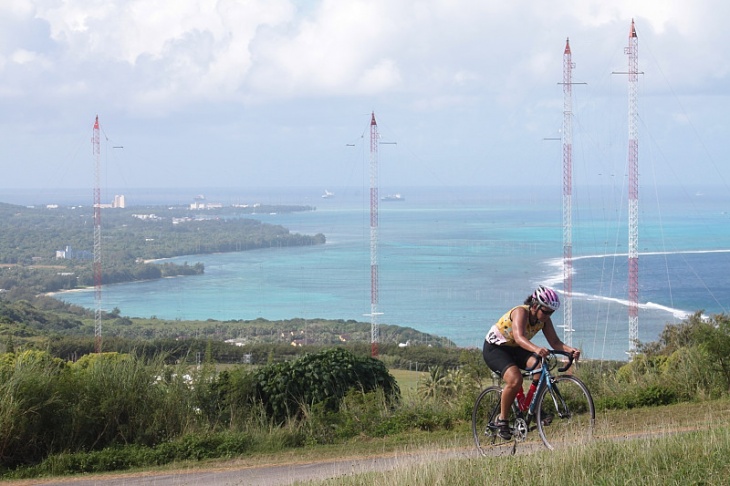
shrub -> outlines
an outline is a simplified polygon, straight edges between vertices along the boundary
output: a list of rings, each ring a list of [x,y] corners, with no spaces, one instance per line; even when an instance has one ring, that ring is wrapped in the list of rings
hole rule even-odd
[[[652,385],[644,387],[633,387],[615,395],[604,395],[594,399],[596,408],[601,409],[631,409],[639,407],[656,406],[672,404],[678,402],[678,397],[676,391],[669,387],[656,385]]]
[[[365,393],[359,390],[351,389],[342,400],[337,411],[328,410],[323,403],[314,404],[307,415],[306,427],[310,443],[323,444],[334,443],[338,440],[345,439],[361,435],[383,435],[375,431],[379,426],[389,416],[391,409],[382,390]]]
[[[429,374],[419,380],[417,387],[418,393],[421,398],[428,400],[432,400],[443,401],[450,405],[454,405],[463,401],[463,397],[474,395],[478,390],[477,382],[466,372],[461,369],[446,370],[439,366],[429,368]]]
[[[636,407],[653,406],[668,405],[677,401],[677,396],[675,391],[668,387],[655,385],[644,388],[637,389],[634,395],[633,405]]]
[[[337,411],[342,399],[351,388],[367,392],[381,388],[390,402],[397,400],[400,392],[396,381],[379,360],[368,357],[359,357],[341,348],[335,348],[317,353],[306,355],[294,361],[269,365],[258,370],[255,374],[256,398],[263,403],[269,416],[277,423],[284,423],[288,418],[301,418],[306,407],[321,403],[325,410]]]
[[[137,445],[115,445],[98,451],[80,452],[72,454],[63,453],[48,457],[44,462],[33,468],[26,469],[21,476],[29,477],[35,474],[47,474],[58,475],[88,473],[95,473],[127,469],[134,467],[145,467],[191,460],[231,457],[248,452],[254,447],[254,440],[250,435],[230,432],[215,434],[187,434],[173,441],[162,443],[155,447],[149,447]]]
[[[647,375],[660,375],[668,357],[661,355],[655,355],[637,354],[633,360],[619,368],[617,375],[617,380],[629,383],[635,383],[640,380],[645,379]]]
[[[375,435],[382,436],[400,433],[409,430],[418,430],[430,432],[440,429],[450,430],[454,425],[455,421],[453,414],[454,410],[445,403],[417,401],[397,408],[390,416],[379,424],[375,431]]]
[[[254,374],[242,367],[233,368],[217,373],[206,371],[205,368],[194,374],[193,405],[200,413],[212,430],[231,428],[237,430],[243,429],[250,420],[252,411],[256,404],[255,383]]]
[[[712,367],[709,356],[700,348],[696,346],[692,348],[681,348],[673,352],[667,359],[663,367],[662,378],[663,383],[675,390],[678,397],[687,400],[693,400],[715,396],[719,396],[724,389],[717,385],[718,375],[710,372]]]

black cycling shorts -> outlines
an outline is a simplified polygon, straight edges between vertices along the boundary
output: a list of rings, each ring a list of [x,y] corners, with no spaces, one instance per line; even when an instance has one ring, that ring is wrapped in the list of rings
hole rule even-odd
[[[519,346],[502,346],[489,343],[485,340],[483,348],[483,359],[491,370],[498,373],[503,376],[505,371],[511,366],[516,366],[522,370],[526,369],[529,358],[535,354]]]

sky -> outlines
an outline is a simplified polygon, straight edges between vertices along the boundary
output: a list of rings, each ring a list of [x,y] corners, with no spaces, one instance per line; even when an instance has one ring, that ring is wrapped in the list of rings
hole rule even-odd
[[[92,127],[97,114],[100,122],[103,185],[122,188],[295,187],[334,188],[367,184],[370,115],[375,112],[381,142],[378,146],[379,182],[383,187],[491,185],[515,191],[526,185],[562,185],[563,55],[568,37],[572,54],[572,103],[574,184],[594,184],[626,177],[628,91],[626,46],[633,18],[639,41],[639,159],[642,183],[728,186],[730,59],[730,3],[720,0],[564,0],[559,2],[451,0],[1,0],[0,7],[0,188],[79,188],[93,185]]]

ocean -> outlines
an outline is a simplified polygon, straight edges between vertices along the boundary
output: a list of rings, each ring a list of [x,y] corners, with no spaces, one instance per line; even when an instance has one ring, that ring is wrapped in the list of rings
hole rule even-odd
[[[562,292],[562,258],[563,252],[562,197],[559,189],[526,189],[519,196],[496,188],[441,188],[400,188],[404,201],[379,201],[378,248],[379,286],[378,322],[409,327],[448,338],[460,346],[480,346],[489,327],[510,307],[521,303],[537,284],[549,284]],[[296,248],[276,248],[236,253],[184,256],[171,261],[205,264],[205,275],[103,286],[102,305],[107,311],[117,307],[126,316],[205,320],[319,318],[370,321],[370,218],[368,188],[331,188],[333,197],[321,198],[324,188],[292,189],[177,189],[124,191],[128,206],[148,204],[187,204],[203,192],[207,201],[220,203],[305,204],[316,206],[316,211],[253,215],[257,219],[306,234],[324,233],[326,245]],[[666,323],[676,323],[697,310],[709,314],[724,313],[730,308],[730,197],[722,190],[691,194],[672,188],[658,190],[639,205],[639,340],[645,343],[657,340]],[[627,209],[620,190],[598,187],[573,195],[573,345],[581,348],[586,358],[626,360],[628,347],[627,248]],[[1,191],[0,200],[26,204],[77,203],[80,196],[91,200],[91,192],[71,191],[47,195]],[[61,300],[91,308],[95,306],[93,289],[59,294]],[[556,326],[563,326],[563,315],[560,310],[552,317]],[[391,193],[381,188],[380,196]]]

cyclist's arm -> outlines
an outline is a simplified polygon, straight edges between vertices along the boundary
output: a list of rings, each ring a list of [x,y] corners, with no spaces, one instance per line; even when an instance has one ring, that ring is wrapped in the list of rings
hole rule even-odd
[[[541,347],[534,344],[526,337],[524,333],[529,317],[529,311],[526,311],[524,308],[518,307],[513,310],[511,318],[512,322],[512,336],[516,344],[525,349],[543,357],[547,356],[548,352],[546,348]]]
[[[569,353],[573,353],[574,359],[578,359],[580,355],[580,350],[572,347],[568,346],[561,341],[556,332],[553,324],[550,318],[544,324],[543,333],[550,346],[554,349],[559,351],[563,351]]]

